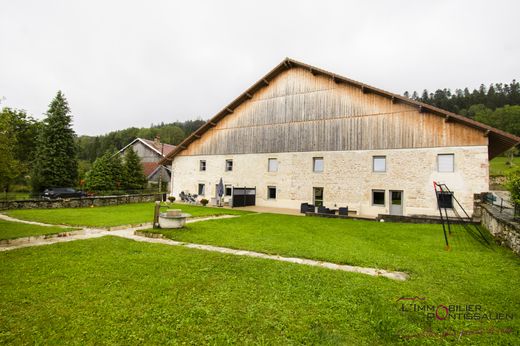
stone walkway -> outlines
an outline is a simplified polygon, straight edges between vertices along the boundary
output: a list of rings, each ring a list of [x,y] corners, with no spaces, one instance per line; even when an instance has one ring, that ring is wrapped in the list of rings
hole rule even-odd
[[[403,272],[389,271],[372,268],[336,264],[334,263],[298,258],[273,255],[251,251],[234,249],[209,245],[181,242],[159,237],[149,237],[140,235],[138,231],[149,229],[153,226],[151,223],[128,228],[113,230],[86,228],[79,231],[71,232],[71,236],[58,236],[50,238],[40,237],[36,237],[22,238],[26,240],[19,243],[13,243],[6,246],[0,246],[0,251],[7,251],[25,247],[46,245],[64,242],[87,239],[97,238],[105,236],[116,236],[141,242],[162,244],[172,246],[179,246],[194,249],[221,253],[226,254],[273,260],[336,270],[359,273],[374,276],[380,276],[400,281],[408,280],[409,275]],[[215,219],[238,217],[231,215],[221,215],[223,216],[199,218],[187,220],[187,223],[197,222]],[[53,225],[31,222],[8,217],[10,221],[28,223],[49,226]],[[4,215],[0,214],[0,218],[5,220]],[[30,238],[36,239],[30,242]]]

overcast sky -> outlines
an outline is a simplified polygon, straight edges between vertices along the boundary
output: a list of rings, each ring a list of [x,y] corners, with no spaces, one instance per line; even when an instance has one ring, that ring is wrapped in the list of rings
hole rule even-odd
[[[48,1],[0,0],[0,96],[3,106],[24,109],[37,118],[42,118],[57,90],[62,90],[69,101],[74,119],[74,128],[78,134],[99,134],[132,126],[146,127],[153,123],[200,118],[208,119],[287,56],[396,93],[424,89],[478,87],[480,83],[507,82],[520,77],[520,1],[439,1],[324,1],[151,1],[112,0],[64,1]]]

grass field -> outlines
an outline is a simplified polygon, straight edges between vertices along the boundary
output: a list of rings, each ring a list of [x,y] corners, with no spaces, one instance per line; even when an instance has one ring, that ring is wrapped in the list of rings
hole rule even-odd
[[[0,254],[0,343],[155,344],[173,343],[208,344],[236,343],[249,344],[444,344],[514,345],[520,343],[518,312],[520,305],[520,259],[507,249],[495,246],[485,247],[457,227],[450,239],[452,251],[444,251],[441,226],[385,223],[265,214],[250,214],[238,218],[207,221],[187,225],[186,230],[162,231],[167,237],[183,241],[209,244],[386,269],[405,270],[411,278],[404,282],[281,262],[220,254],[157,244],[139,243],[113,236],[10,251]],[[425,297],[415,308],[477,305],[488,318],[472,319],[450,318],[439,320],[425,311],[414,311],[410,301],[397,301],[402,297]]]
[[[272,261],[225,255],[155,244],[146,244],[113,237],[95,239],[17,250],[0,254],[1,265],[0,270],[0,343],[154,344],[175,343],[206,344],[236,343],[281,344],[382,344],[404,342],[414,344],[456,342],[460,332],[481,329],[490,331],[481,335],[462,335],[458,342],[476,344],[516,344],[519,340],[517,321],[497,322],[471,322],[426,320],[423,313],[403,312],[397,297],[423,295],[432,304],[481,304],[484,309],[494,311],[517,311],[519,299],[517,290],[508,289],[518,285],[518,273],[508,266],[494,276],[486,270],[478,274],[467,268],[473,278],[484,279],[476,291],[462,283],[465,278],[448,270],[442,278],[434,276],[418,278],[405,282]],[[457,336],[430,337],[427,333],[457,332]],[[458,290],[452,291],[447,281],[460,281]],[[515,328],[513,333],[492,332],[509,327]],[[428,283],[429,289],[425,292],[421,283]],[[481,274],[491,274],[486,278],[478,278]]]
[[[501,176],[506,175],[509,170],[511,170],[511,167],[506,164],[508,160],[507,159],[506,157],[496,157],[490,161],[490,176]],[[513,160],[514,166],[516,167],[520,166],[520,157],[515,157]]]
[[[10,192],[6,193],[0,193],[0,201],[3,200],[22,200],[31,198],[29,193],[19,192]]]
[[[39,226],[8,221],[0,220],[0,240],[10,239],[33,236],[42,235],[54,234],[68,231],[73,230],[72,228],[52,227]]]
[[[152,222],[153,218],[154,203],[137,203],[135,204],[127,204],[116,206],[85,208],[38,209],[20,210],[16,210],[6,211],[5,214],[19,219],[42,222],[44,223],[77,226],[100,227],[108,227],[122,225]],[[164,211],[168,208],[179,209],[195,217],[219,215],[227,214],[232,215],[237,215],[246,214],[247,212],[221,208],[206,207],[183,204],[163,204],[160,210]]]

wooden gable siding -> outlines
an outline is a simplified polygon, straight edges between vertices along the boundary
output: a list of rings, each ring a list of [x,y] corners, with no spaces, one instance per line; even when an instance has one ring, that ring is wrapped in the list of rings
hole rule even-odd
[[[488,142],[482,131],[457,123],[447,122],[441,117],[427,112],[421,113],[414,107],[371,93],[366,93],[360,88],[346,84],[334,82],[329,76],[315,75],[303,68],[293,68],[280,74],[250,99],[239,106],[178,155],[199,155],[286,152],[327,151],[410,148],[474,145],[487,145]]]

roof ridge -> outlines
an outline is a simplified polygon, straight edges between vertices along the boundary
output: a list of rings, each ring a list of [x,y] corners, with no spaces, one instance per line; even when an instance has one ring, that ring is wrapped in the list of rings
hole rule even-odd
[[[345,83],[356,86],[367,92],[378,94],[381,96],[391,98],[393,102],[401,102],[418,108],[420,112],[427,111],[440,116],[444,116],[448,121],[450,119],[481,130],[487,135],[491,133],[498,137],[502,140],[515,145],[520,143],[520,137],[514,135],[455,113],[393,93],[372,86],[308,64],[299,61],[289,57],[285,57],[282,61],[250,87],[236,98],[204,124],[186,138],[171,152],[162,159],[160,163],[164,164],[197,139],[210,128],[216,126],[217,122],[229,114],[233,113],[234,109],[244,102],[252,98],[252,95],[260,89],[269,85],[269,82],[283,72],[294,67],[299,67],[309,70],[314,76],[319,74],[329,76],[337,83]]]

